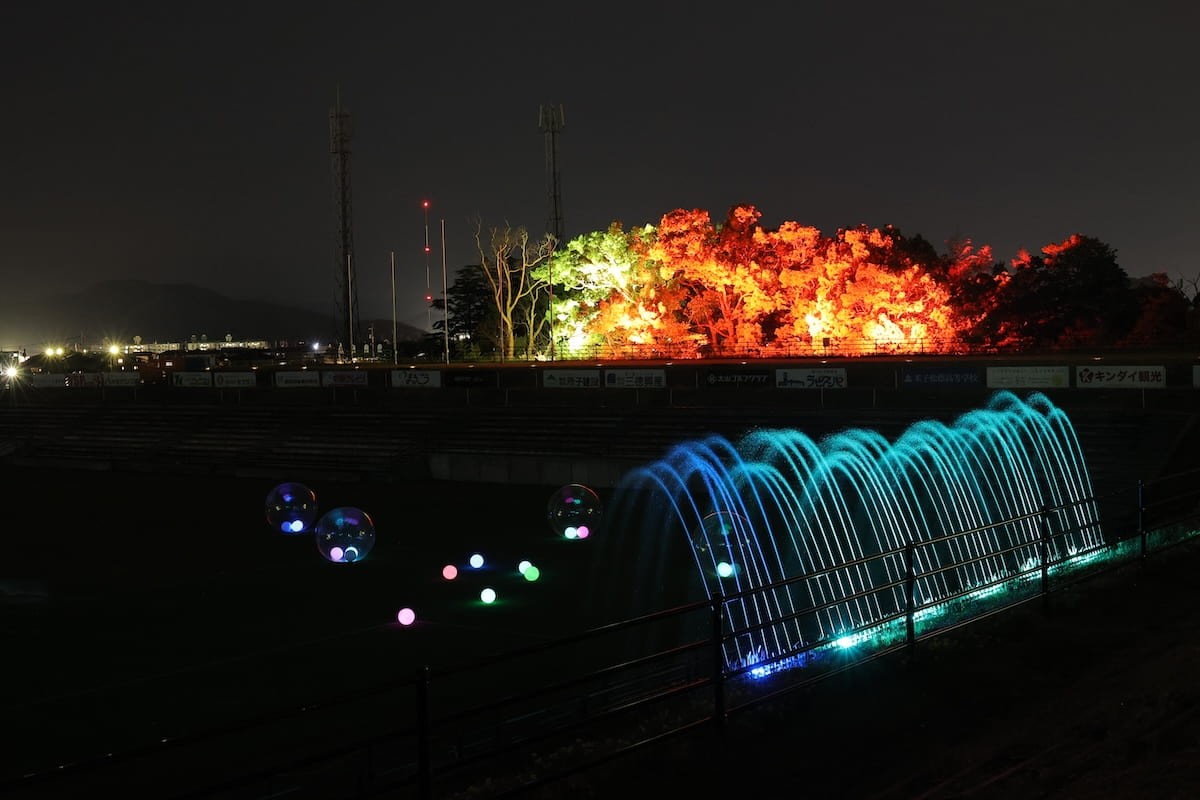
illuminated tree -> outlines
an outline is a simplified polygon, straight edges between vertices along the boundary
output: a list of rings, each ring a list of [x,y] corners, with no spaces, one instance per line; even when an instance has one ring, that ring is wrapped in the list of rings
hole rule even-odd
[[[776,310],[775,299],[761,281],[763,271],[754,259],[754,226],[761,215],[753,206],[734,206],[720,232],[714,228],[706,210],[676,211],[665,216],[658,230],[657,241],[650,246],[650,257],[663,263],[662,273],[682,291],[683,299],[682,314],[695,332],[704,334],[707,344],[716,352],[728,349],[747,350],[763,344],[762,321]]]
[[[815,228],[787,221],[774,230],[763,229],[757,208],[738,204],[718,227],[703,209],[678,209],[663,216],[657,227],[649,225],[626,232],[616,222],[605,231],[581,235],[532,270],[533,285],[554,283],[553,321],[563,349],[603,347],[609,353],[694,355],[721,352],[745,354],[908,352],[957,352],[966,347],[1012,348],[1162,339],[1178,328],[1181,291],[1148,282],[1133,293],[1112,249],[1098,240],[1077,235],[1045,247],[1037,258],[1023,252],[1007,266],[994,261],[990,247],[975,247],[968,238],[951,240],[942,256],[921,236],[905,237],[898,228],[857,226],[826,237]]]
[[[779,349],[788,352],[797,349],[806,350],[814,346],[814,337],[820,333],[810,328],[809,319],[817,304],[819,280],[819,261],[826,242],[816,227],[802,226],[794,222],[785,222],[775,233],[761,233],[764,241],[760,247],[765,263],[777,265],[779,286],[777,325],[774,330],[774,339]],[[823,346],[823,338],[815,340]]]
[[[947,305],[947,292],[917,259],[929,258],[932,250],[921,241],[906,241],[895,228],[875,229],[861,227],[839,230],[832,239],[816,239],[811,232],[807,234],[808,250],[802,267],[786,271],[780,280],[791,307],[790,332],[793,339],[822,352],[893,352],[944,351],[956,346],[955,320]]]
[[[1164,273],[1155,273],[1133,283],[1130,289],[1138,312],[1136,321],[1118,344],[1128,347],[1142,347],[1170,345],[1183,345],[1195,340],[1189,337],[1189,316],[1191,305],[1189,298],[1180,288],[1180,284],[1172,285]]]
[[[994,345],[1001,347],[1060,347],[1115,343],[1133,326],[1137,310],[1130,293],[1128,277],[1118,264],[1113,249],[1096,239],[1076,234],[1061,242],[1043,247],[1041,256],[1034,256],[1023,250],[1012,260],[1010,269],[996,276],[997,288],[992,310],[978,327]]]
[[[514,359],[517,353],[517,334],[523,335],[522,355],[528,359],[533,357],[538,340],[544,338],[548,327],[545,307],[548,297],[548,284],[533,275],[538,267],[551,257],[556,241],[548,233],[539,240],[531,241],[528,232],[523,227],[513,228],[508,225],[490,228],[485,236],[481,222],[476,222],[475,239],[481,262],[481,267],[490,289],[496,312],[501,359]]]
[[[1004,271],[1004,264],[995,262],[990,246],[985,245],[977,249],[969,238],[956,237],[947,241],[947,252],[927,265],[932,275],[948,292],[948,303],[957,321],[956,326],[964,340],[977,344],[981,342],[984,332],[978,327],[996,310],[998,275]]]
[[[660,265],[649,257],[648,244],[656,238],[653,226],[636,228],[627,233],[615,221],[607,231],[581,235],[558,249],[547,266],[539,267],[535,274],[540,279],[553,280],[556,290],[552,311],[556,337],[565,353],[578,353],[600,346],[610,351],[630,352],[655,349],[682,354],[694,352],[694,338],[679,314],[675,289],[661,275]]]
[[[571,240],[556,250],[553,257],[535,271],[535,278],[554,284],[555,296],[549,312],[553,319],[556,340],[570,351],[578,351],[601,342],[603,330],[595,321],[600,305],[615,293],[630,299],[634,279],[634,263],[638,257],[630,248],[630,236],[621,230],[619,223],[613,223],[607,231],[588,233]]]

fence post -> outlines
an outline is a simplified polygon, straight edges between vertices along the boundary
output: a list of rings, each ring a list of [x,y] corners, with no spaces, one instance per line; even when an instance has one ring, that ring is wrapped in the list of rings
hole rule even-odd
[[[1140,557],[1144,560],[1147,556],[1147,537],[1145,523],[1145,487],[1143,479],[1139,479],[1137,483],[1137,522],[1138,534],[1140,542]]]
[[[906,623],[906,643],[911,648],[915,643],[915,603],[914,599],[915,591],[915,543],[910,539],[906,546],[906,573],[905,577]]]
[[[1049,598],[1049,535],[1050,531],[1049,518],[1049,504],[1044,502],[1041,516],[1040,531],[1041,591],[1043,599],[1043,607],[1048,606]]]
[[[418,669],[417,682],[417,748],[418,796],[423,800],[432,800],[432,768],[430,754],[430,744],[431,738],[429,704],[430,686],[430,671],[428,665],[424,665]]]
[[[726,704],[724,686],[723,633],[723,621],[724,595],[720,592],[716,592],[712,600],[712,628],[711,639],[713,652],[714,712],[714,722],[718,731],[723,733],[726,714]]]

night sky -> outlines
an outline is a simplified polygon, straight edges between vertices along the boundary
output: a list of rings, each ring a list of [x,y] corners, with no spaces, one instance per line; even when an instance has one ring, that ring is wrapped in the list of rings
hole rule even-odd
[[[6,111],[0,134],[0,258],[8,294],[42,294],[114,278],[193,283],[241,299],[261,299],[335,313],[336,234],[328,115],[338,95],[353,121],[352,187],[360,312],[365,317],[391,318],[390,252],[396,252],[398,320],[427,328],[426,284],[440,295],[444,219],[448,272],[477,261],[474,221],[546,231],[549,209],[540,105],[563,104],[566,122],[558,143],[565,234],[654,223],[676,208],[703,208],[719,222],[732,204],[755,204],[769,228],[791,219],[832,235],[839,227],[893,225],[942,249],[952,235],[991,245],[999,261],[1082,232],[1110,244],[1131,277],[1162,271],[1174,280],[1200,275],[1192,250],[1200,202],[1196,46],[1200,5],[1181,2],[742,3],[622,2],[589,3],[211,2],[4,3],[0,9],[0,47]],[[430,199],[428,257],[423,199]]]

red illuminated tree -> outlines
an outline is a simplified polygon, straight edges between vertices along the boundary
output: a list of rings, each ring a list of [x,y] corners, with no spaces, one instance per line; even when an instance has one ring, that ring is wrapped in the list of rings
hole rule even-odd
[[[1134,325],[1137,312],[1130,293],[1128,276],[1117,263],[1114,250],[1099,240],[1075,233],[1061,243],[1045,245],[1039,257],[1022,250],[1012,261],[1010,268],[996,275],[996,292],[989,312],[975,329],[992,344],[1001,348],[1028,347],[1073,347],[1115,343]]]
[[[1131,292],[1137,312],[1137,319],[1118,344],[1125,347],[1144,348],[1154,346],[1174,346],[1187,345],[1195,340],[1189,334],[1189,318],[1191,303],[1178,284],[1173,285],[1164,273],[1155,273],[1132,284]]]
[[[776,311],[776,304],[769,288],[772,282],[777,283],[777,270],[761,267],[756,261],[755,224],[762,215],[751,206],[736,206],[731,209],[724,225],[718,231],[712,224],[707,211],[697,210],[678,210],[665,216],[660,224],[656,241],[650,248],[650,257],[663,263],[662,274],[679,289],[683,299],[682,314],[694,331],[703,335],[714,352],[729,350],[748,351],[763,346],[762,320]]]
[[[1023,252],[1007,266],[994,260],[989,246],[976,247],[967,239],[952,240],[941,255],[920,235],[909,237],[892,226],[845,228],[828,238],[813,228],[788,221],[773,230],[762,227],[760,212],[751,205],[732,206],[722,224],[714,225],[707,211],[679,209],[664,215],[657,227],[649,225],[626,232],[615,222],[607,231],[587,234],[562,246],[551,263],[539,263],[531,272],[535,285],[555,284],[554,321],[573,342],[628,355],[670,352],[687,355],[697,352],[741,354],[958,352],[971,346],[1003,349],[1159,340],[1178,328],[1179,300],[1161,285],[1142,285],[1135,295],[1110,246],[1080,234],[1044,248],[1038,257]]]

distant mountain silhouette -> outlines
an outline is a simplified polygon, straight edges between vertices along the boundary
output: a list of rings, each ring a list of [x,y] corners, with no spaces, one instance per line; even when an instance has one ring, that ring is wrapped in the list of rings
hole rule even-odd
[[[208,289],[188,284],[161,284],[138,280],[113,280],[99,283],[83,290],[57,293],[38,297],[0,296],[0,347],[37,347],[46,342],[97,344],[107,340],[130,341],[137,335],[145,342],[185,342],[196,336],[219,342],[229,335],[235,340],[298,341],[330,341],[341,328],[333,315],[254,300],[237,300]],[[403,342],[422,338],[424,332],[409,325],[397,324],[397,338]],[[374,321],[377,339],[390,338],[392,322]]]

